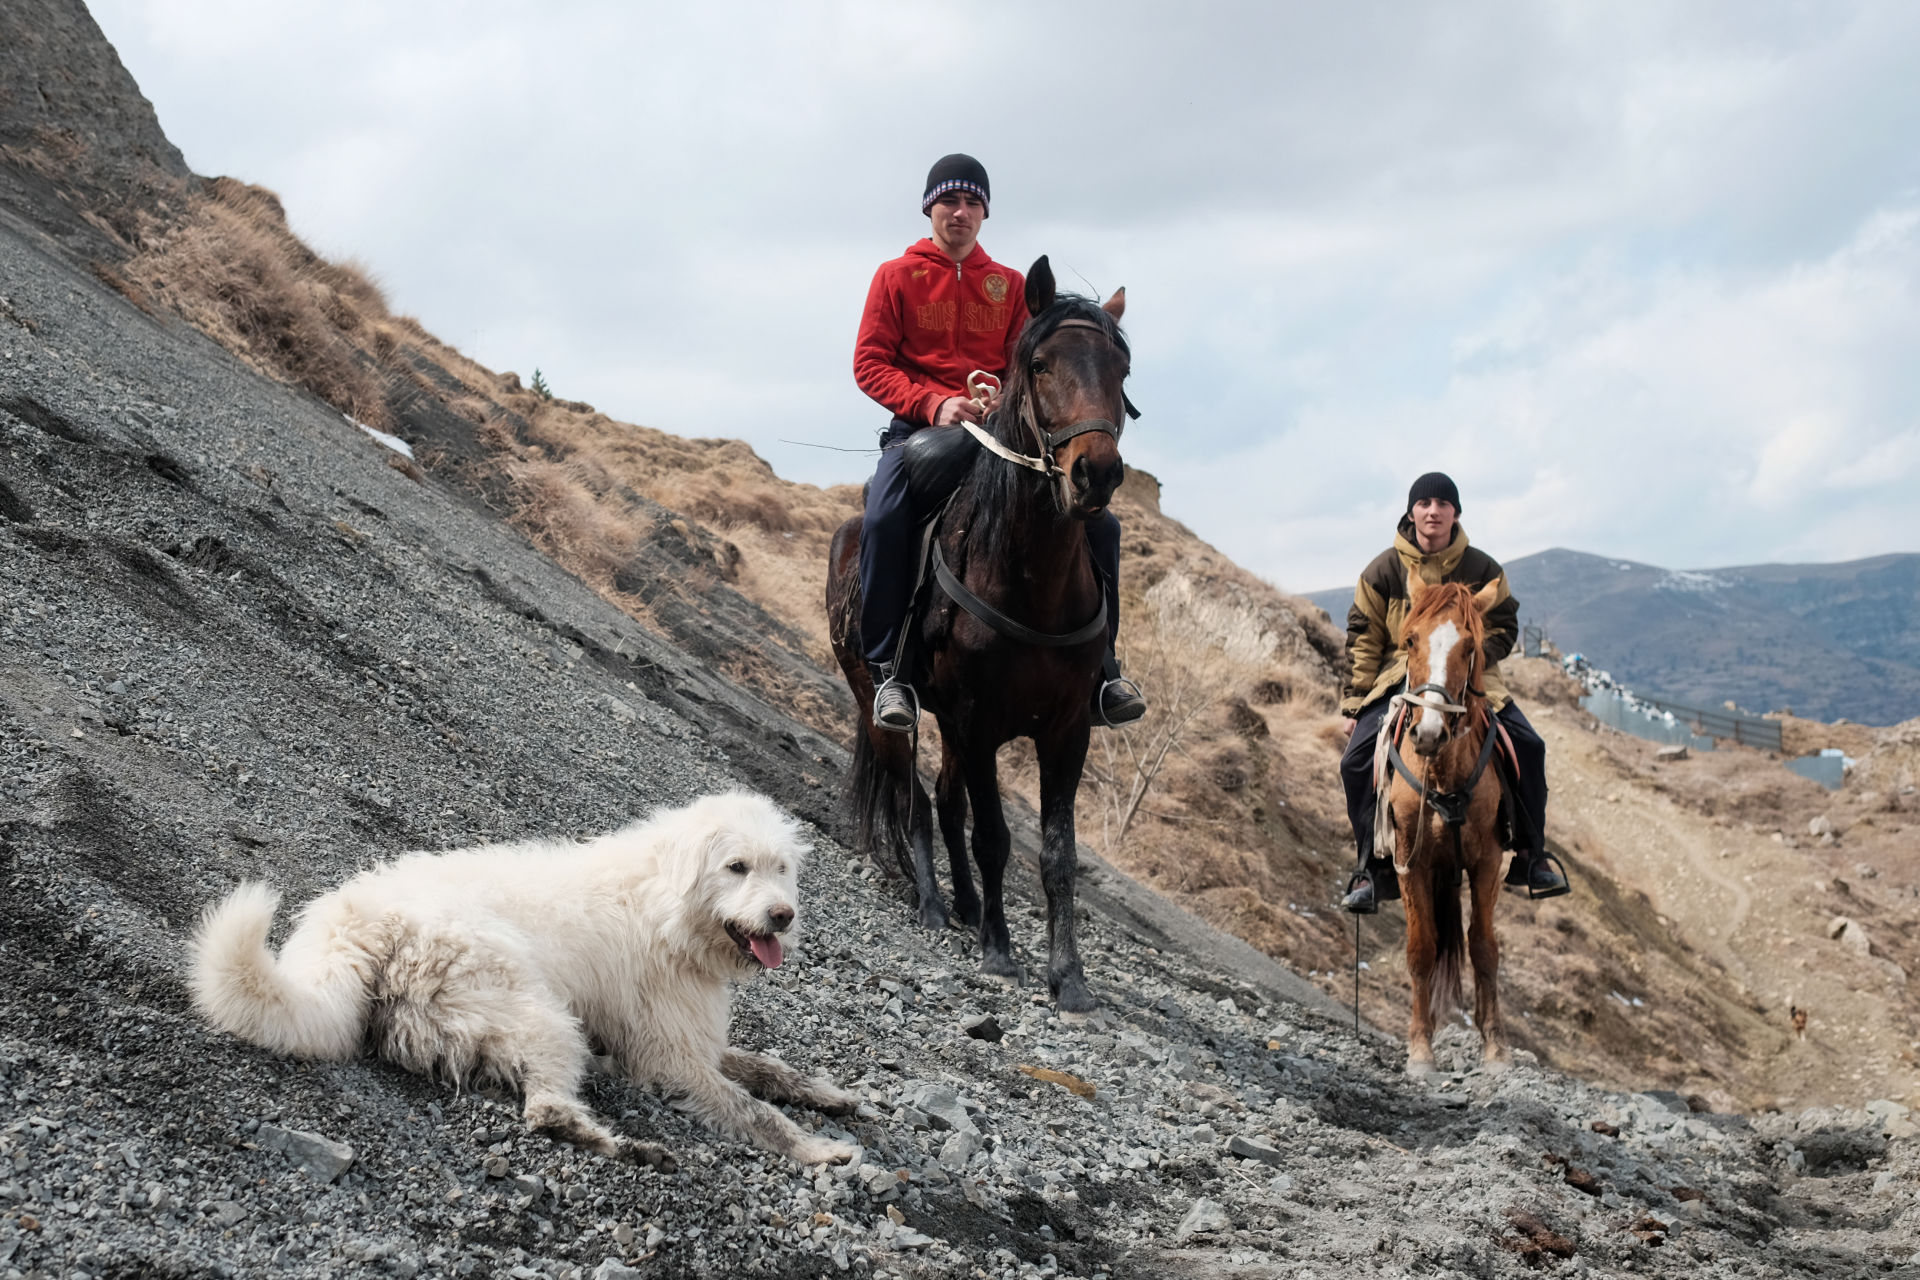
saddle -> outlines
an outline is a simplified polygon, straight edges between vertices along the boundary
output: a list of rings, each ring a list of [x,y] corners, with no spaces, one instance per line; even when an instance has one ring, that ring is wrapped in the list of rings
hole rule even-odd
[[[923,526],[936,519],[967,473],[980,446],[968,432],[958,427],[928,427],[920,428],[907,437],[904,443],[893,447],[902,450],[909,496],[913,508],[921,513],[918,524]],[[862,487],[863,506],[871,483],[870,478]]]
[[[923,524],[936,520],[968,471],[981,447],[971,434],[958,426],[922,428],[912,433],[901,446],[910,499]]]

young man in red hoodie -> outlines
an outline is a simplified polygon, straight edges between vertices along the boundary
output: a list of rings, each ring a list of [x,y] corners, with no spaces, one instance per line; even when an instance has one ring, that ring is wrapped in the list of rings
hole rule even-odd
[[[861,631],[876,687],[874,719],[883,728],[907,733],[914,727],[917,698],[890,668],[913,591],[915,532],[920,513],[912,510],[900,446],[915,430],[981,421],[983,413],[966,391],[966,378],[975,369],[1003,377],[1027,315],[1023,274],[993,261],[976,239],[987,216],[991,190],[984,167],[969,155],[944,156],[929,171],[921,208],[931,221],[931,234],[876,271],[867,299],[856,344],[853,373],[860,388],[894,415],[879,439],[883,452],[868,493],[860,547],[863,600]],[[1132,683],[1122,679],[1111,649],[1118,625],[1119,525],[1109,511],[1088,522],[1086,535],[1107,593],[1110,653],[1094,706],[1094,722],[1116,725],[1139,719],[1147,705]]]

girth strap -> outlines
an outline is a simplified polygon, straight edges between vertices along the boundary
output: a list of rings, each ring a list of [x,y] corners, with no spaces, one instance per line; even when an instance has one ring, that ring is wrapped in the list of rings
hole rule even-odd
[[[1083,644],[1105,633],[1108,623],[1104,600],[1090,621],[1070,634],[1051,634],[1034,630],[1004,614],[970,591],[947,566],[941,547],[936,539],[932,549],[934,570],[937,582],[962,608],[1002,636],[1031,646],[1063,648]]]

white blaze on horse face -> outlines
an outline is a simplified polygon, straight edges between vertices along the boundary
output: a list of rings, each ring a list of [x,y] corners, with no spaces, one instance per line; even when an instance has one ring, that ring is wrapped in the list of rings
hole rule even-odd
[[[1435,629],[1428,640],[1428,682],[1446,686],[1451,653],[1460,639],[1460,632],[1455,622],[1448,620]],[[1416,728],[1417,737],[1424,743],[1432,743],[1438,740],[1445,731],[1444,712],[1438,708],[1448,700],[1443,694],[1430,690],[1420,696],[1427,705]]]

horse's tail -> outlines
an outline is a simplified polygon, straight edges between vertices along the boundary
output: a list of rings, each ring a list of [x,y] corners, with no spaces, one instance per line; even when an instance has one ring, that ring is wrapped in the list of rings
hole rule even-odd
[[[1463,973],[1466,950],[1466,940],[1455,869],[1444,864],[1430,866],[1436,947],[1435,964],[1429,980],[1429,1002],[1434,1017],[1438,1019],[1465,1008],[1463,989]]]
[[[886,854],[890,853],[902,874],[911,882],[915,876],[901,814],[904,789],[891,771],[884,766],[873,746],[863,714],[856,728],[852,763],[848,785],[848,795],[854,811],[857,849],[884,871],[887,867]]]

